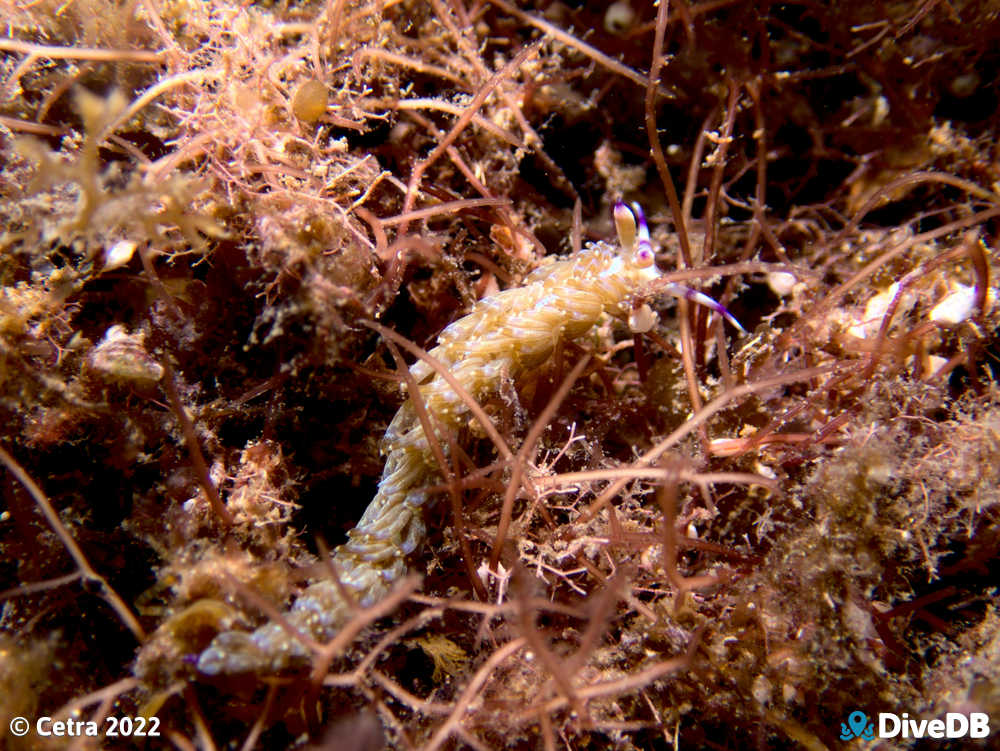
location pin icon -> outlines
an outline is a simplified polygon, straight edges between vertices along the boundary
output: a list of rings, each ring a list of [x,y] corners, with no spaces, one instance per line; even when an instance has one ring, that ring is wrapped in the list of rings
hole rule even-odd
[[[848,724],[855,735],[855,737],[860,737],[865,730],[867,721],[867,717],[865,713],[861,711],[853,711],[848,718]]]

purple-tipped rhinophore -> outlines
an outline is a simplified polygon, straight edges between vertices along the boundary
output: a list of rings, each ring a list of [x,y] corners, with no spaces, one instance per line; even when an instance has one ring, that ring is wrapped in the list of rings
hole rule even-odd
[[[682,297],[695,303],[706,307],[721,315],[740,331],[746,334],[746,331],[740,323],[723,305],[714,299],[704,294],[683,285],[675,284],[672,283],[665,286],[663,291],[678,297]]]
[[[644,267],[653,264],[655,260],[654,253],[652,247],[648,225],[641,206],[636,202],[632,202],[631,209],[636,219],[638,228],[637,241],[634,253],[637,265]]]

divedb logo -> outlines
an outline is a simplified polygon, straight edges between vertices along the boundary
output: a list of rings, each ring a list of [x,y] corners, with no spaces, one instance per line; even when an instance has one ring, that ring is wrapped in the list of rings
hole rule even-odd
[[[866,714],[859,710],[852,711],[846,721],[841,723],[840,739],[846,741],[858,738],[871,741],[876,737],[884,739],[889,738],[922,738],[941,739],[968,738],[977,739],[986,737],[990,734],[989,717],[986,713],[973,712],[969,713],[948,712],[943,719],[914,719],[907,714],[879,713],[877,723],[871,722]]]

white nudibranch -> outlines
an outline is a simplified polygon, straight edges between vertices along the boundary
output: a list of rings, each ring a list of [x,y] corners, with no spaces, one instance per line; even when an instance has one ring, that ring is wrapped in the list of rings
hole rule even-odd
[[[629,319],[633,297],[659,276],[648,230],[640,206],[619,204],[613,209],[620,247],[603,242],[592,244],[570,257],[545,263],[527,277],[523,286],[502,291],[475,304],[470,312],[444,329],[430,355],[443,364],[475,399],[497,392],[503,377],[514,377],[550,358],[560,338],[579,338],[599,323],[605,313]],[[440,473],[412,399],[406,400],[392,419],[380,446],[387,459],[377,493],[344,544],[333,554],[333,563],[343,585],[353,592],[361,607],[380,601],[408,570],[406,559],[421,546],[427,534],[421,508],[428,500],[425,488],[440,482]],[[197,660],[198,670],[207,675],[274,672],[304,664],[309,656],[306,646],[278,624],[272,622],[252,632],[228,631],[218,634]],[[351,615],[351,609],[333,580],[323,580],[306,587],[285,616],[289,625],[319,641],[331,639]],[[422,360],[409,368],[426,409],[441,431],[456,430],[469,423],[470,411],[447,381]],[[662,290],[709,307],[743,330],[737,321],[715,300],[680,285],[668,285]],[[636,318],[637,328],[649,328],[651,311]]]

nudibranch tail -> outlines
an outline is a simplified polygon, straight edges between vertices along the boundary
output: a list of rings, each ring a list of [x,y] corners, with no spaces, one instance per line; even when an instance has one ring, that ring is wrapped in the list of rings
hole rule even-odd
[[[428,353],[476,400],[498,391],[504,378],[513,378],[550,358],[560,340],[582,337],[608,314],[627,317],[634,294],[659,277],[649,231],[640,207],[617,204],[613,210],[621,247],[600,241],[567,258],[545,263],[528,276],[522,287],[508,289],[477,302],[469,313],[441,331],[437,345]],[[336,549],[332,561],[344,588],[354,594],[359,606],[370,605],[386,597],[394,583],[407,572],[407,558],[419,548],[427,534],[421,510],[428,498],[424,488],[440,483],[442,477],[410,394],[391,422],[380,445],[387,458],[378,490],[345,544]],[[207,675],[274,672],[304,664],[310,654],[305,642],[278,624],[267,624],[250,633],[229,631],[218,634],[197,661],[198,670]],[[304,589],[284,619],[291,626],[316,642],[331,639],[351,616],[353,608],[334,581],[320,581]],[[470,421],[470,410],[444,377],[421,359],[409,368],[435,431],[457,432]],[[712,308],[742,329],[723,306],[703,294],[671,284],[666,290]]]

